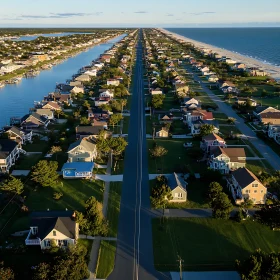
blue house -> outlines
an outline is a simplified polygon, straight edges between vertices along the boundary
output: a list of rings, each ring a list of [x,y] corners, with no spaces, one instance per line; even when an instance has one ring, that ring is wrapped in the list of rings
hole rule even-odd
[[[62,170],[63,178],[69,179],[80,178],[87,178],[92,177],[92,171],[94,167],[94,162],[68,162],[63,165]]]

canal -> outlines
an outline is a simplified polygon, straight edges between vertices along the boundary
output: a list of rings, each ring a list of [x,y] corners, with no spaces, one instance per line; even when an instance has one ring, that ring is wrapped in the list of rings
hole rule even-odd
[[[0,128],[9,124],[11,117],[22,117],[29,112],[29,109],[33,107],[35,101],[41,101],[49,92],[53,92],[57,83],[62,83],[69,79],[82,67],[91,63],[91,61],[97,59],[102,53],[111,48],[113,44],[125,37],[125,34],[92,48],[87,51],[81,53],[74,57],[68,59],[62,63],[55,66],[51,69],[42,71],[36,78],[24,79],[18,84],[6,85],[4,88],[0,88]]]

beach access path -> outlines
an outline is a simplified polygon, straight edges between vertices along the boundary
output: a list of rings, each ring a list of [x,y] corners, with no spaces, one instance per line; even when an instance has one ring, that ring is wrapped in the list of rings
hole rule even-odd
[[[237,128],[240,130],[254,146],[263,156],[270,164],[275,170],[280,170],[280,157],[263,141],[257,137],[255,132],[250,129],[244,122],[244,119],[238,116],[236,112],[232,108],[231,106],[226,103],[213,93],[202,81],[198,75],[194,73],[190,66],[185,66],[188,72],[193,74],[193,80],[199,82],[203,90],[212,100],[219,107],[219,111],[225,114],[229,117],[233,117],[236,121],[235,123]]]

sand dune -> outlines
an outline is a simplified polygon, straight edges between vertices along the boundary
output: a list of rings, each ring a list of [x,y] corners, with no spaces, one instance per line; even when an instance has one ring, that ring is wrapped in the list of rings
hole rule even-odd
[[[271,65],[258,60],[230,51],[226,50],[227,49],[220,48],[204,43],[185,37],[169,31],[164,29],[158,29],[161,31],[167,34],[174,36],[175,38],[183,40],[187,42],[190,42],[196,46],[196,47],[203,48],[211,49],[212,51],[224,56],[228,57],[238,62],[240,62],[244,63],[249,67],[257,67],[264,70],[265,71],[270,74],[270,76],[279,81],[280,81],[280,67]]]

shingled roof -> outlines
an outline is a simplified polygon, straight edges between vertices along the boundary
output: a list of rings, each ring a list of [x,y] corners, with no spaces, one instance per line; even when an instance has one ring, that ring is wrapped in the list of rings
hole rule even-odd
[[[232,175],[238,183],[239,185],[242,189],[246,187],[250,184],[254,182],[255,181],[259,181],[257,182],[261,183],[257,177],[250,171],[246,168],[245,167],[235,170],[232,174]]]

